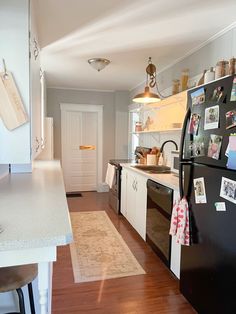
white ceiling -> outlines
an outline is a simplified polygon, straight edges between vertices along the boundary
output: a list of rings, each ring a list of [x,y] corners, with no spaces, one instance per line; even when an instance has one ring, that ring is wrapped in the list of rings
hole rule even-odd
[[[36,0],[36,11],[40,45],[42,49],[42,65],[47,74],[47,81],[49,86],[69,88],[104,90],[130,90],[145,80],[145,71],[149,55],[159,71],[198,46],[235,21],[236,0],[123,0]],[[103,57],[111,60],[111,64],[99,73],[87,63],[88,58]]]

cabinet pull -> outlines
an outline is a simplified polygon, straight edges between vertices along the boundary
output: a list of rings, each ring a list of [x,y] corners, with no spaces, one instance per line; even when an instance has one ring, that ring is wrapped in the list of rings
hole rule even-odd
[[[79,148],[81,150],[95,150],[96,148],[96,146],[94,145],[80,145]]]

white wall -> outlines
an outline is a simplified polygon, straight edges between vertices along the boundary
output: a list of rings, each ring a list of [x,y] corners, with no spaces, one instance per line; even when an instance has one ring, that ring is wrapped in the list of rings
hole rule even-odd
[[[61,156],[61,126],[60,103],[84,104],[91,105],[103,105],[103,178],[105,175],[108,160],[110,159],[127,157],[128,153],[128,138],[127,134],[128,108],[128,102],[129,96],[128,92],[108,92],[88,91],[64,89],[48,88],[47,91],[47,115],[54,118],[54,157],[59,160]]]
[[[128,105],[129,93],[128,91],[126,92],[116,92],[115,95],[115,158],[122,159],[127,159],[128,155]]]

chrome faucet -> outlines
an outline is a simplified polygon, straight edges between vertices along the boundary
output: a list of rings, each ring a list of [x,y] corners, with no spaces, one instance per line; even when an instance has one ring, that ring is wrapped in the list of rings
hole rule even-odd
[[[169,142],[173,143],[175,146],[176,150],[178,150],[178,146],[176,142],[172,140],[169,140],[165,141],[162,145],[160,149],[160,153],[162,153],[165,145],[166,144]]]

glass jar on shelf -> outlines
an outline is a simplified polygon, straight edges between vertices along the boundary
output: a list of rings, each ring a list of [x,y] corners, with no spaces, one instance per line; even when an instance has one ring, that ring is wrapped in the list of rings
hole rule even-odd
[[[141,132],[143,130],[142,127],[142,122],[138,121],[136,122],[135,123],[135,132]]]
[[[236,72],[236,57],[235,59],[234,57],[230,59],[229,62],[229,75],[234,75]]]
[[[179,93],[180,81],[179,79],[174,79],[172,82],[172,95],[174,95],[178,93]]]
[[[188,85],[189,73],[189,69],[184,69],[183,71],[182,69],[181,80],[181,90],[183,91],[187,89],[188,89]]]
[[[229,62],[224,60],[221,60],[217,62],[215,69],[215,79],[217,79],[225,76],[229,74]]]

